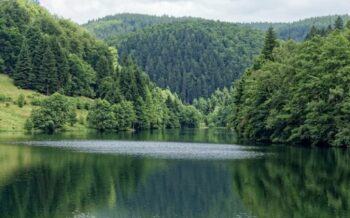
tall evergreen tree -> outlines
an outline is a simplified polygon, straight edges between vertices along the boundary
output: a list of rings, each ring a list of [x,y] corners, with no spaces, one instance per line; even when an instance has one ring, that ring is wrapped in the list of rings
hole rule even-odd
[[[310,31],[306,37],[305,40],[309,40],[313,38],[314,37],[319,34],[319,30],[314,26],[312,26]]]
[[[273,59],[272,55],[273,53],[273,49],[278,45],[277,38],[276,34],[273,28],[274,27],[270,27],[266,33],[265,42],[262,52],[263,57],[267,60],[271,60]]]
[[[22,88],[30,88],[29,84],[28,84],[27,80],[29,76],[32,72],[32,66],[31,59],[29,51],[28,44],[26,40],[24,40],[22,46],[20,54],[19,54],[17,63],[16,68],[14,74],[14,78],[16,85]]]
[[[343,19],[339,16],[336,20],[334,25],[335,29],[342,30],[340,29],[344,29],[344,23]]]
[[[49,95],[57,91],[59,82],[58,81],[58,75],[57,70],[55,57],[49,45],[50,44],[47,44],[44,55],[42,61],[41,68],[40,77],[41,85],[40,83],[41,91],[46,94]]]

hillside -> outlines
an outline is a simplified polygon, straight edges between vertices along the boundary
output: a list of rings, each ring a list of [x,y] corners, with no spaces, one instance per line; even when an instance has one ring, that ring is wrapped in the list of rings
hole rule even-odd
[[[93,104],[89,104],[87,109],[93,108],[89,113],[90,121],[90,127],[102,130],[99,126],[103,122],[99,119],[105,116],[108,110],[110,117],[106,121],[108,131],[116,131],[128,129],[157,129],[166,128],[197,127],[200,123],[201,115],[194,107],[186,105],[175,95],[168,90],[161,89],[152,83],[147,75],[130,59],[124,59],[119,65],[116,49],[110,47],[90,34],[83,28],[72,22],[53,16],[49,12],[34,1],[0,1],[0,68],[13,80],[15,85],[21,89],[32,90],[47,96],[56,93],[60,93],[43,104],[51,107],[51,100],[55,100],[55,103],[65,101],[65,96],[91,98],[97,101]],[[43,114],[39,119],[49,119],[57,116],[50,113],[50,108],[35,112]],[[119,128],[121,122],[116,121],[116,117],[121,120],[128,116],[132,121]],[[46,124],[54,130],[55,124],[59,119],[47,120]],[[67,106],[61,110],[73,110],[74,104]],[[73,111],[69,116],[74,120]],[[65,115],[62,120],[67,120]],[[57,122],[59,127],[63,126]],[[96,118],[95,123],[92,118]],[[115,120],[112,124],[110,120]],[[39,126],[41,122],[36,122]]]
[[[209,97],[216,89],[231,85],[234,80],[240,77],[244,70],[251,65],[254,58],[261,50],[263,39],[263,34],[259,31],[226,23],[195,19],[151,26],[135,32],[122,35],[111,36],[105,40],[111,45],[118,47],[119,55],[122,58],[127,55],[131,55],[142,69],[149,74],[151,80],[161,87],[165,88],[169,87],[171,91],[177,93],[181,99],[187,102],[192,102],[194,98],[203,97]]]
[[[105,40],[116,39],[116,35],[120,37],[128,33],[135,32],[144,28],[160,24],[170,23],[188,20],[203,20],[205,19],[185,17],[178,18],[165,16],[155,16],[136,14],[117,14],[112,16],[108,16],[100,19],[90,21],[83,26],[99,38]],[[291,22],[263,22],[241,23],[231,23],[252,28],[263,31],[265,31],[272,26],[280,39],[286,40],[290,38],[299,41],[303,41],[313,25],[318,28],[326,28],[330,25],[332,26],[339,15],[331,15],[327,16],[314,17]],[[350,19],[350,15],[340,15],[342,19],[346,22]]]
[[[92,21],[83,26],[101,39],[105,40],[110,45],[117,47],[121,58],[127,55],[131,55],[142,69],[149,74],[151,80],[161,87],[167,88],[178,94],[183,101],[190,102],[199,97],[209,97],[215,90],[230,86],[232,82],[239,78],[246,69],[251,65],[254,58],[260,51],[263,41],[263,34],[259,31],[266,31],[270,26],[274,27],[278,37],[285,40],[290,38],[299,41],[303,41],[313,26],[319,29],[326,29],[333,24],[338,16],[330,16],[310,18],[290,23],[247,23],[237,24],[209,21],[204,19],[163,17],[133,14],[119,14]],[[341,16],[345,22],[350,19],[348,15]]]
[[[303,41],[313,26],[320,29],[322,28],[326,29],[334,24],[339,15],[333,15],[331,16],[315,17],[301,20],[288,23],[270,23],[266,22],[258,23],[254,23],[240,24],[242,25],[261,30],[265,31],[272,26],[275,30],[279,38],[284,40],[293,39],[297,41]],[[342,15],[340,16],[344,21],[345,23],[350,20],[350,15]]]
[[[0,73],[0,132],[23,132],[26,121],[30,116],[33,109],[36,108],[35,103],[42,100],[46,98],[45,96],[33,91],[20,89],[15,86],[12,79],[11,79],[6,75]],[[73,131],[85,131],[89,129],[86,124],[87,110],[77,110],[78,118],[81,121],[73,127],[69,126],[65,126],[66,130]],[[26,104],[22,108],[17,105],[17,100],[20,95],[24,95]],[[92,100],[86,100],[79,98],[72,98],[72,101],[78,102],[81,101],[88,101],[92,102]]]
[[[97,38],[105,40],[120,35],[137,31],[153,25],[169,23],[186,20],[194,20],[197,18],[182,17],[184,18],[178,18],[167,16],[154,16],[138,14],[122,13],[124,14],[118,14],[111,16],[107,16],[103,18],[92,20],[85,24],[83,26],[96,36]]]
[[[348,146],[350,142],[349,134],[350,106],[350,88],[349,84],[350,54],[350,22],[345,29],[336,29],[323,38],[318,35],[302,43],[297,43],[290,41],[276,45],[269,59],[265,59],[261,64],[246,72],[242,78],[236,82],[233,97],[233,102],[230,123],[242,139],[270,142],[298,144],[320,146]]]

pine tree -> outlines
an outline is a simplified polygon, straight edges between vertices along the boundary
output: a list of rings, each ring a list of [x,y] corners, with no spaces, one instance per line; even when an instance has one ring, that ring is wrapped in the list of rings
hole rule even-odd
[[[16,85],[22,88],[30,88],[30,85],[27,80],[28,80],[29,75],[32,73],[32,68],[31,59],[28,47],[28,44],[25,40],[22,45],[21,51],[18,57],[18,59],[16,67],[14,74],[14,78]]]
[[[42,62],[41,67],[40,77],[41,85],[41,91],[47,95],[49,95],[53,93],[58,90],[58,83],[59,85],[55,57],[49,45],[50,44],[47,44]]]
[[[41,49],[42,43],[42,38],[39,27],[35,24],[29,28],[26,33],[26,37],[28,40],[28,46],[32,61],[32,70],[30,74],[29,75],[27,80],[29,84],[29,88],[34,89],[36,89],[37,83],[37,75],[39,74],[41,62],[42,62],[43,54],[42,47]]]
[[[56,62],[56,67],[58,74],[58,89],[66,90],[69,85],[69,65],[67,57],[68,55],[64,51],[55,37],[54,40],[51,41],[51,46]]]
[[[31,81],[31,85],[33,89],[40,91],[41,90],[40,88],[43,82],[41,82],[41,77],[40,79],[43,57],[44,57],[45,47],[45,41],[41,36],[39,39],[35,44],[35,41],[31,42],[32,45],[31,46],[33,50],[31,50],[32,64],[33,70],[31,75],[30,76],[29,81]]]
[[[276,34],[273,28],[274,27],[270,27],[266,33],[265,42],[262,52],[263,55],[266,60],[273,60],[273,55],[272,57],[273,51],[273,49],[278,45],[277,38]]]
[[[341,30],[344,29],[344,24],[343,19],[339,16],[336,20],[334,25],[335,29]]]
[[[314,26],[312,26],[309,33],[307,35],[305,39],[305,40],[309,40],[316,36],[317,35],[319,35],[319,30]]]

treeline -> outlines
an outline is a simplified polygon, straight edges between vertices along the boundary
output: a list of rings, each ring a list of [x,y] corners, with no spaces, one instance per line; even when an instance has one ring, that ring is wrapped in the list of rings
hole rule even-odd
[[[21,88],[35,90],[46,95],[50,95],[54,93],[59,93],[41,103],[39,108],[34,110],[32,116],[27,123],[27,129],[38,129],[47,132],[53,132],[61,129],[68,124],[74,125],[76,118],[76,114],[73,110],[76,106],[64,103],[64,95],[73,97],[82,96],[98,99],[95,105],[89,106],[89,120],[90,127],[103,131],[115,131],[129,129],[147,129],[193,127],[199,126],[202,116],[194,107],[184,105],[180,99],[168,90],[162,90],[153,84],[145,73],[138,68],[130,58],[126,58],[119,64],[116,50],[97,40],[86,31],[74,23],[51,16],[48,12],[33,1],[0,1],[0,56],[4,72],[14,79],[16,85]],[[99,126],[107,114],[101,113],[104,108],[100,108],[101,102],[105,105],[109,104],[108,111],[114,113],[112,121],[116,123],[112,128]],[[125,117],[126,124],[121,123]]]
[[[169,87],[171,91],[177,93],[181,99],[187,102],[192,102],[195,98],[204,97],[209,97],[216,89],[230,86],[232,82],[240,77],[247,67],[252,64],[253,57],[259,53],[262,46],[263,38],[261,32],[238,26],[232,24],[210,21],[198,20],[196,21],[189,21],[177,22],[149,27],[128,36],[119,43],[111,43],[119,48],[119,56],[131,55],[136,61],[139,66],[148,73],[152,81],[164,88]]]
[[[226,87],[221,90],[219,89],[214,92],[208,99],[201,97],[193,101],[193,105],[204,115],[204,121],[207,127],[228,127],[228,123],[232,115],[233,111],[231,106],[233,102],[233,88],[228,89]]]
[[[117,14],[94,20],[90,20],[87,24],[82,25],[87,29],[97,37],[97,38],[109,41],[109,39],[114,38],[119,35],[123,35],[129,33],[135,32],[150,26],[155,25],[169,23],[186,20],[194,20],[197,18],[189,18],[185,17],[181,18],[170,17],[165,15],[163,16],[154,16],[138,14],[122,13],[124,14]]]
[[[269,27],[273,27],[275,30],[278,38],[285,40],[292,39],[296,41],[304,41],[307,36],[313,27],[318,29],[323,32],[327,32],[335,27],[335,23],[339,16],[335,15],[329,15],[331,16],[315,17],[301,20],[289,23],[270,23],[266,22],[242,24],[242,25],[262,30],[266,31]],[[350,20],[349,15],[343,15],[339,17],[346,22]]]
[[[340,25],[338,20],[334,31],[324,37],[316,34],[302,44],[291,41],[276,43],[274,32],[270,30],[267,36],[265,47],[267,51],[253,68],[247,71],[241,79],[235,83],[234,91],[233,118],[230,123],[242,139],[271,142],[326,146],[348,146],[350,142],[350,94],[349,77],[350,61],[350,23],[347,24],[347,29]]]
[[[58,91],[67,95],[95,97],[99,97],[99,83],[101,79],[112,74],[114,65],[116,61],[107,45],[90,36],[88,32],[69,21],[60,19],[53,17],[44,9],[37,4],[30,1],[0,1],[0,56],[4,63],[4,72],[10,75],[14,80],[16,85],[22,88],[35,90],[48,95]]]

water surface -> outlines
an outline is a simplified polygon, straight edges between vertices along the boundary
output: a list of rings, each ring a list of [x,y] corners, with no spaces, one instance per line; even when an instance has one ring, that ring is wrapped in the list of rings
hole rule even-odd
[[[186,131],[163,131],[135,133],[126,133],[115,135],[88,135],[70,134],[51,136],[11,136],[1,137],[0,148],[0,205],[1,217],[38,217],[42,218],[81,217],[170,217],[224,217],[350,217],[350,156],[348,150],[334,149],[313,149],[283,146],[237,145],[234,134],[221,130],[188,130]]]

